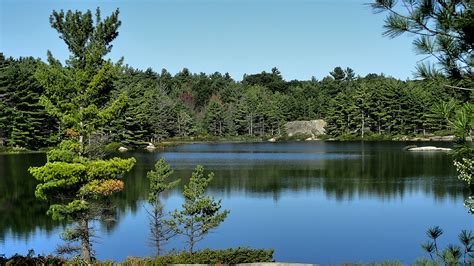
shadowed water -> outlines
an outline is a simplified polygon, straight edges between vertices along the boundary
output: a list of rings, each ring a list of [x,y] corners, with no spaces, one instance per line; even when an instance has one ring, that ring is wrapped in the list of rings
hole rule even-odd
[[[198,247],[222,248],[244,246],[275,249],[275,260],[282,261],[317,263],[366,262],[396,258],[407,263],[424,255],[419,245],[426,240],[425,231],[429,226],[440,225],[445,232],[440,244],[455,243],[461,229],[474,229],[474,219],[462,205],[468,192],[456,176],[451,159],[446,153],[409,153],[401,149],[409,143],[395,142],[293,142],[283,143],[190,144],[171,147],[155,153],[134,152],[122,156],[134,156],[139,162],[125,178],[126,188],[114,199],[119,209],[115,224],[97,225],[98,237],[94,246],[98,258],[122,260],[128,256],[152,256],[153,250],[147,245],[148,223],[145,209],[148,185],[146,174],[162,156],[176,169],[173,177],[182,179],[181,186],[165,194],[163,202],[168,210],[178,209],[183,200],[180,194],[192,171],[199,164],[216,174],[207,192],[222,200],[223,207],[231,210],[229,217],[217,230],[200,243]],[[58,236],[63,226],[44,214],[48,206],[34,198],[35,180],[26,172],[29,166],[45,163],[45,154],[21,154],[17,155],[0,155],[0,254],[25,253],[30,247],[39,253],[51,253],[61,241]],[[177,238],[166,247],[179,250],[184,248],[183,239]],[[448,147],[450,143],[435,143],[435,145]]]

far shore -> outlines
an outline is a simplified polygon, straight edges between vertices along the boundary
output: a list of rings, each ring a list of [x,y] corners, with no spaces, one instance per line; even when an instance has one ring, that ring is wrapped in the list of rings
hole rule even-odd
[[[378,141],[409,142],[419,143],[423,142],[453,142],[456,138],[453,136],[425,136],[421,137],[417,136],[398,136],[376,135],[372,135],[362,138],[359,136],[347,136],[333,137],[325,135],[313,137],[301,136],[290,136],[274,137],[270,136],[262,137],[229,136],[223,137],[199,137],[175,138],[167,139],[153,143],[157,149],[162,149],[171,146],[186,144],[193,144],[234,143],[261,143],[265,142],[272,143],[297,142],[348,142],[361,141],[374,142]],[[35,153],[44,153],[54,148],[55,147],[42,148],[38,150],[31,150],[23,148],[13,148],[9,147],[3,148],[0,147],[0,154]],[[117,147],[126,147],[129,151],[143,150],[149,143],[144,141],[143,145],[137,145],[130,147],[124,144],[117,143],[113,143],[114,148],[108,151],[117,151]],[[472,142],[472,137],[467,140]]]

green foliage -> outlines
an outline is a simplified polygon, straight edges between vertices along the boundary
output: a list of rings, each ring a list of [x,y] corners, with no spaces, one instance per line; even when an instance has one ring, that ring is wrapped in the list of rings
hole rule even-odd
[[[212,97],[209,101],[205,118],[205,123],[207,131],[211,133],[212,135],[217,136],[222,136],[224,132],[223,133],[225,121],[224,112],[224,108],[222,103],[218,97]]]
[[[452,123],[452,125],[455,131],[456,137],[457,135],[460,139],[464,139],[469,136],[470,136],[471,132],[471,131],[474,127],[474,104],[470,103],[466,103],[460,108],[456,111],[454,120]]]
[[[472,50],[474,47],[473,37],[474,39],[473,30],[474,13],[472,10],[472,1],[468,0],[452,1],[436,0],[432,1],[418,0],[402,0],[400,5],[401,9],[398,8],[397,1],[391,0],[375,0],[371,5],[376,13],[383,12],[387,12],[384,26],[385,30],[384,35],[391,37],[396,37],[405,33],[414,34],[416,38],[413,43],[417,52],[435,58],[441,66],[445,74],[456,79],[466,76],[472,78],[472,69],[473,65],[472,54]],[[425,78],[429,77],[433,78],[440,75],[440,72],[430,65],[422,64],[417,68],[418,72],[418,76]]]
[[[99,8],[96,10],[95,23],[90,10],[85,13],[68,11],[67,13],[54,11],[50,18],[51,26],[56,29],[68,47],[71,53],[65,67],[48,51],[48,64],[42,64],[36,72],[35,76],[40,85],[44,87],[44,91],[40,101],[45,107],[49,114],[57,118],[66,134],[72,137],[77,136],[81,145],[80,153],[85,153],[83,142],[89,140],[92,133],[97,131],[119,114],[125,105],[127,98],[123,93],[111,100],[110,93],[113,87],[113,80],[120,68],[109,61],[102,59],[111,49],[111,43],[118,35],[117,29],[120,25],[118,18],[118,10],[102,21]]]
[[[33,250],[29,250],[28,254],[25,256],[19,255],[21,254],[16,254],[8,258],[3,255],[0,255],[0,265],[49,265],[53,266],[66,264],[67,261],[63,258],[50,255],[46,256],[39,255],[35,255],[35,253]]]
[[[92,68],[99,68],[103,61],[103,57],[112,50],[112,46],[111,42],[119,35],[117,30],[122,22],[118,19],[119,11],[117,10],[102,21],[99,7],[95,14],[95,22],[91,10],[84,13],[77,11],[74,12],[70,10],[65,13],[63,10],[59,11],[54,11],[50,17],[50,23],[52,28],[56,29],[59,34],[61,39],[66,43],[71,54],[68,63],[71,67],[79,69]],[[96,85],[103,84],[101,78],[96,78],[94,82]],[[89,89],[95,91],[94,86]],[[101,70],[106,72],[106,69]],[[84,77],[87,79],[90,77]]]
[[[474,161],[471,157],[471,159],[467,158],[462,158],[461,160],[453,162],[457,170],[459,179],[465,182],[469,185],[471,185],[473,181],[474,171]]]
[[[47,201],[50,205],[48,212],[56,221],[66,219],[78,223],[75,227],[66,231],[63,238],[68,241],[81,241],[81,247],[67,245],[61,248],[59,252],[75,252],[81,249],[83,260],[88,264],[93,256],[90,239],[92,235],[89,225],[90,220],[99,219],[109,216],[113,207],[108,204],[107,197],[124,189],[124,183],[119,179],[133,167],[136,162],[135,158],[125,159],[114,158],[103,161],[102,136],[107,133],[102,130],[124,109],[127,99],[126,93],[121,93],[112,98],[113,82],[120,69],[120,63],[116,65],[102,58],[112,49],[111,42],[119,35],[117,30],[121,23],[118,19],[118,10],[102,20],[100,10],[97,9],[94,22],[91,12],[69,11],[67,13],[54,11],[50,17],[51,26],[57,31],[68,47],[71,54],[64,67],[48,50],[48,64],[39,64],[34,76],[44,90],[39,101],[50,115],[58,119],[60,128],[59,133],[67,138],[57,148],[48,153],[48,162],[43,166],[29,168],[30,173],[39,181],[35,191],[36,197]]]
[[[116,153],[119,148],[123,146],[121,143],[116,142],[112,142],[110,143],[109,143],[104,146],[104,150],[107,154],[111,154]]]
[[[152,208],[148,213],[149,215],[149,219],[151,236],[150,238],[152,246],[155,248],[156,256],[160,256],[163,245],[174,236],[176,235],[176,230],[172,230],[176,227],[175,221],[171,219],[167,219],[163,211],[164,207],[161,202],[160,197],[163,192],[177,186],[180,180],[176,180],[168,183],[168,180],[173,173],[170,165],[166,163],[164,159],[160,159],[155,165],[155,168],[147,173],[147,177],[150,181],[150,186],[148,198],[148,202]]]
[[[456,144],[453,154],[454,160],[454,165],[458,173],[458,178],[466,183],[471,190],[471,195],[465,200],[464,205],[466,206],[470,213],[474,213],[474,195],[473,197],[474,189],[473,179],[474,173],[474,150],[471,143],[467,141],[467,137],[469,137],[474,127],[474,111],[473,104],[469,103],[465,103],[460,109],[456,111],[454,120],[452,124],[455,133],[457,137]]]
[[[434,83],[428,82],[412,81],[404,82],[381,76],[368,76],[349,82],[353,85],[346,85],[347,89],[337,94],[330,102],[326,119],[328,123],[327,129],[328,133],[334,136],[359,136],[364,139],[373,134],[384,135],[405,135],[432,134],[449,128],[454,115],[454,108],[460,106],[459,101],[448,95],[445,89]]]
[[[383,261],[381,262],[361,263],[344,263],[340,265],[342,266],[400,266],[404,265],[404,264],[398,261]]]
[[[271,73],[268,73],[264,71],[259,74],[249,75],[244,75],[242,83],[247,86],[256,86],[254,85],[265,87],[269,89],[273,92],[285,92],[287,88],[287,84],[284,81],[279,70],[275,67],[276,68],[272,68]]]
[[[242,83],[236,82],[226,74],[214,73],[210,75],[192,73],[186,69],[173,76],[164,70],[159,74],[150,69],[143,71],[101,60],[96,65],[78,64],[85,68],[80,69],[63,66],[50,55],[49,64],[42,64],[28,77],[44,89],[37,101],[45,106],[50,116],[49,122],[40,124],[45,128],[45,138],[36,142],[39,148],[73,136],[79,140],[82,135],[83,143],[93,143],[90,147],[103,147],[109,142],[115,142],[127,147],[132,148],[168,139],[181,138],[218,137],[222,139],[239,136],[267,138],[271,136],[283,137],[284,125],[288,121],[322,119],[328,121],[327,132],[334,137],[345,135],[355,138],[366,139],[375,134],[384,135],[452,134],[451,129],[455,119],[455,111],[472,97],[469,91],[454,90],[442,85],[470,86],[468,81],[454,82],[441,77],[433,81],[402,81],[380,75],[370,74],[365,77],[356,77],[352,69],[336,67],[329,76],[320,81],[284,81],[277,70],[267,74],[247,75]],[[28,141],[27,136],[39,137],[33,128],[13,131],[9,115],[0,118],[0,137],[5,145],[13,145],[10,135],[21,141]],[[93,149],[79,148],[83,155],[96,158],[103,156]],[[75,103],[80,103],[78,111],[74,109]]]
[[[39,60],[29,57],[16,60],[11,58],[5,59],[1,54],[0,62],[0,146],[20,147],[30,149],[36,149],[56,143],[54,132],[57,123],[46,112],[44,107],[40,105],[40,96],[44,92],[44,88],[39,84],[34,77],[35,70],[42,64]]]
[[[205,195],[205,191],[213,177],[212,171],[206,178],[204,175],[204,168],[201,166],[197,166],[196,170],[193,172],[189,182],[184,188],[183,194],[185,201],[181,208],[184,208],[180,211],[175,210],[172,214],[177,223],[174,227],[175,233],[184,235],[187,239],[186,241],[188,245],[190,254],[193,253],[195,244],[199,241],[203,239],[205,235],[218,226],[226,218],[229,213],[229,210],[220,211],[221,207],[221,201]]]
[[[80,146],[78,142],[75,140],[63,140],[58,146],[57,148],[50,150],[47,154],[47,158],[49,162],[53,162],[57,161],[66,162],[72,163],[75,159],[78,159],[78,155],[80,150]]]
[[[429,254],[430,260],[427,259],[423,260],[419,260],[414,264],[419,265],[438,265],[442,264],[449,265],[471,265],[474,261],[472,260],[474,257],[474,234],[472,231],[464,230],[457,236],[462,246],[458,246],[450,244],[443,250],[439,247],[438,238],[443,235],[443,230],[438,226],[434,226],[436,227],[429,228],[426,233],[430,240],[427,242],[421,245],[422,249]]]
[[[123,263],[129,265],[159,265],[182,264],[215,264],[217,265],[222,264],[231,265],[241,263],[273,262],[273,250],[242,248],[235,248],[237,249],[213,250],[207,249],[201,250],[191,254],[185,252],[177,254],[173,254],[155,258],[140,258],[130,257]]]
[[[173,173],[170,165],[166,163],[166,161],[162,158],[155,164],[155,168],[147,173],[147,177],[150,181],[150,191],[148,197],[148,202],[151,204],[155,203],[159,198],[160,194],[167,190],[171,189],[179,184],[179,180],[177,180],[167,183],[167,181]]]
[[[95,200],[121,190],[123,187],[123,182],[117,180],[126,172],[130,171],[136,161],[134,158],[126,159],[115,158],[108,160],[90,160],[82,158],[81,161],[73,162],[64,162],[60,161],[48,162],[43,166],[39,167],[31,167],[28,171],[40,182],[36,189],[35,194],[38,198],[49,201],[51,205],[48,212],[55,219],[61,220],[66,218],[74,220],[82,216],[89,209],[90,201]]]

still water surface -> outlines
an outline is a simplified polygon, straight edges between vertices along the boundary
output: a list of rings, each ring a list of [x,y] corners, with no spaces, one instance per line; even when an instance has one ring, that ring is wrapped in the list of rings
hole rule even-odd
[[[221,199],[223,207],[232,211],[223,224],[200,243],[199,248],[224,248],[242,246],[274,249],[276,261],[284,261],[329,264],[347,262],[366,262],[395,259],[408,263],[424,255],[419,245],[426,241],[425,231],[429,226],[440,225],[445,232],[440,244],[456,243],[457,234],[463,229],[474,229],[474,219],[463,206],[463,200],[468,193],[462,182],[458,181],[450,157],[444,153],[409,153],[401,149],[409,143],[395,142],[292,142],[286,143],[190,144],[171,147],[156,153],[135,152],[123,156],[134,156],[139,162],[125,178],[127,188],[114,199],[119,209],[115,224],[96,224],[98,236],[94,245],[99,259],[123,260],[128,256],[148,256],[154,253],[147,243],[149,232],[145,208],[148,185],[146,174],[158,159],[164,157],[175,169],[174,178],[181,178],[181,186],[163,196],[167,210],[179,208],[182,203],[181,191],[192,171],[198,163],[216,174],[207,192]],[[58,235],[65,225],[52,221],[45,213],[47,206],[34,198],[35,180],[26,172],[29,166],[40,165],[45,162],[45,154],[19,154],[15,155],[0,155],[0,254],[26,253],[31,247],[38,253],[51,253],[61,241]],[[168,249],[184,249],[183,239],[178,238],[167,245]],[[448,147],[449,143],[435,143],[435,145]]]

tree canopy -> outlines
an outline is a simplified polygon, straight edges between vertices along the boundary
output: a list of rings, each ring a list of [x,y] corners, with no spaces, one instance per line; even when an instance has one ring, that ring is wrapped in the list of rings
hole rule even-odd
[[[442,73],[452,78],[459,79],[466,76],[473,80],[474,55],[473,57],[474,41],[474,13],[471,0],[401,0],[399,4],[394,0],[376,0],[371,5],[375,12],[386,12],[388,14],[385,20],[384,30],[384,36],[395,37],[407,33],[414,34],[416,37],[413,42],[417,52],[432,57],[438,62],[442,69]],[[418,65],[417,69],[418,76],[423,77],[432,77],[441,74],[438,70],[427,63]]]

